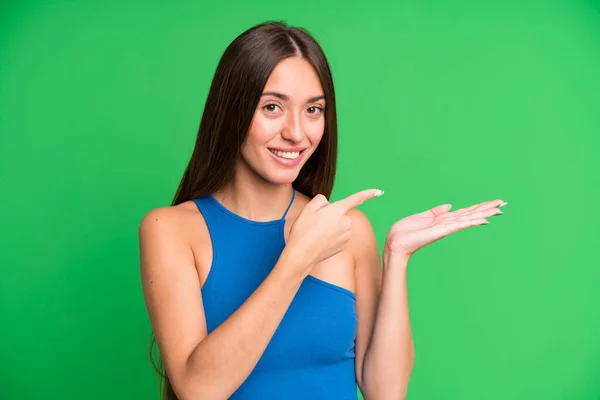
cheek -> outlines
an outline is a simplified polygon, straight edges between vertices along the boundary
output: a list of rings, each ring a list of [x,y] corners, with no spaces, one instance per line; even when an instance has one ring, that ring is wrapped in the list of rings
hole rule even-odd
[[[314,121],[306,127],[306,134],[311,143],[316,147],[319,143],[323,137],[325,124],[324,119],[317,120],[319,121]]]
[[[259,114],[253,120],[251,124],[248,136],[248,142],[256,144],[262,145],[266,143],[276,136],[280,129],[280,122],[275,120],[264,117]]]

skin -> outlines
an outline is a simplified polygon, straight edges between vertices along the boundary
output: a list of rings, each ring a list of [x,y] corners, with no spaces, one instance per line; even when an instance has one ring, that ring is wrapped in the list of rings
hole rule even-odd
[[[180,399],[217,399],[228,398],[244,381],[259,360],[304,278],[309,274],[355,293],[358,322],[355,352],[356,380],[366,400],[397,399],[405,397],[414,360],[414,352],[407,305],[406,269],[410,258],[419,248],[459,230],[485,223],[487,217],[497,214],[501,199],[453,212],[446,204],[396,222],[391,226],[381,260],[372,228],[366,216],[353,208],[377,195],[377,190],[371,188],[331,204],[321,195],[311,200],[299,192],[286,218],[285,235],[287,244],[273,271],[241,307],[208,336],[202,303],[201,288],[208,275],[212,260],[210,236],[201,214],[193,202],[152,210],[143,219],[139,228],[142,285],[147,308],[160,351],[172,384]],[[237,165],[233,182],[214,194],[215,198],[236,214],[255,221],[269,221],[281,218],[291,198],[291,184],[310,155],[314,152],[323,136],[325,100],[318,76],[310,64],[300,57],[291,57],[279,63],[268,80],[257,108]],[[302,149],[301,162],[294,166],[281,166],[271,152],[272,148],[287,149]]]

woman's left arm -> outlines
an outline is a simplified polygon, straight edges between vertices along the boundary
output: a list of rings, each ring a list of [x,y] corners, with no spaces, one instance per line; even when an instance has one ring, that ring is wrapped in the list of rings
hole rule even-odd
[[[358,324],[355,351],[355,366],[358,385],[365,400],[401,399],[405,397],[413,365],[414,355],[413,343],[409,319],[407,296],[406,269],[408,259],[403,257],[391,258],[384,253],[382,270],[378,247],[373,230],[366,216],[357,210],[351,214],[352,220],[352,248],[354,253]]]
[[[492,200],[451,212],[451,204],[444,204],[400,220],[393,224],[386,239],[383,254],[383,271],[380,265],[378,252],[373,231],[368,219],[358,211],[354,211],[351,215],[353,223],[353,238],[351,243],[354,254],[358,325],[355,350],[356,360],[355,368],[358,383],[365,400],[403,399],[406,395],[414,361],[414,348],[409,319],[406,272],[409,259],[419,249],[460,230],[488,223],[487,218],[503,213],[498,209],[506,204],[503,200]]]

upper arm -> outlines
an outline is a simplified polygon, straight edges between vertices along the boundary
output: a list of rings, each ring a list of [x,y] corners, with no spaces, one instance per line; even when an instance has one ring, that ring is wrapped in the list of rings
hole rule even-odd
[[[194,256],[189,242],[182,227],[181,211],[171,207],[152,210],[142,220],[139,228],[140,268],[143,293],[146,306],[159,350],[167,372],[175,389],[185,375],[186,361],[198,343],[206,337],[207,331],[198,276],[194,261]]]
[[[382,273],[379,251],[373,229],[367,217],[361,212],[353,209],[350,214],[352,221],[352,230],[350,247],[354,256],[355,268],[356,307],[358,320],[358,324],[355,345],[355,367],[358,384],[362,386],[362,367],[372,333],[381,289]]]

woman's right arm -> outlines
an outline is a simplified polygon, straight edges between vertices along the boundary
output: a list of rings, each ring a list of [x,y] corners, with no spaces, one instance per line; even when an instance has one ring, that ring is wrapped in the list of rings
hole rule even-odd
[[[304,279],[316,264],[344,250],[350,238],[351,219],[347,215],[349,210],[382,192],[373,189],[360,192],[330,205],[324,196],[318,194],[302,210],[291,228],[288,242],[274,268],[265,280],[235,312],[211,333],[207,332],[200,287],[193,254],[186,234],[182,233],[178,210],[171,208],[156,209],[147,214],[141,222],[139,231],[142,285],[147,309],[159,349],[168,375],[175,392],[181,400],[204,399],[225,399],[235,392],[250,374],[262,355]]]
[[[141,222],[139,232],[142,287],[150,320],[165,367],[174,390],[180,400],[197,399],[224,399],[229,397],[247,378],[261,357],[307,273],[309,268],[296,264],[302,260],[292,256],[289,247],[285,249],[272,272],[240,308],[208,336],[199,281],[192,251],[187,239],[177,223],[177,210],[165,208],[154,210],[147,214]]]

